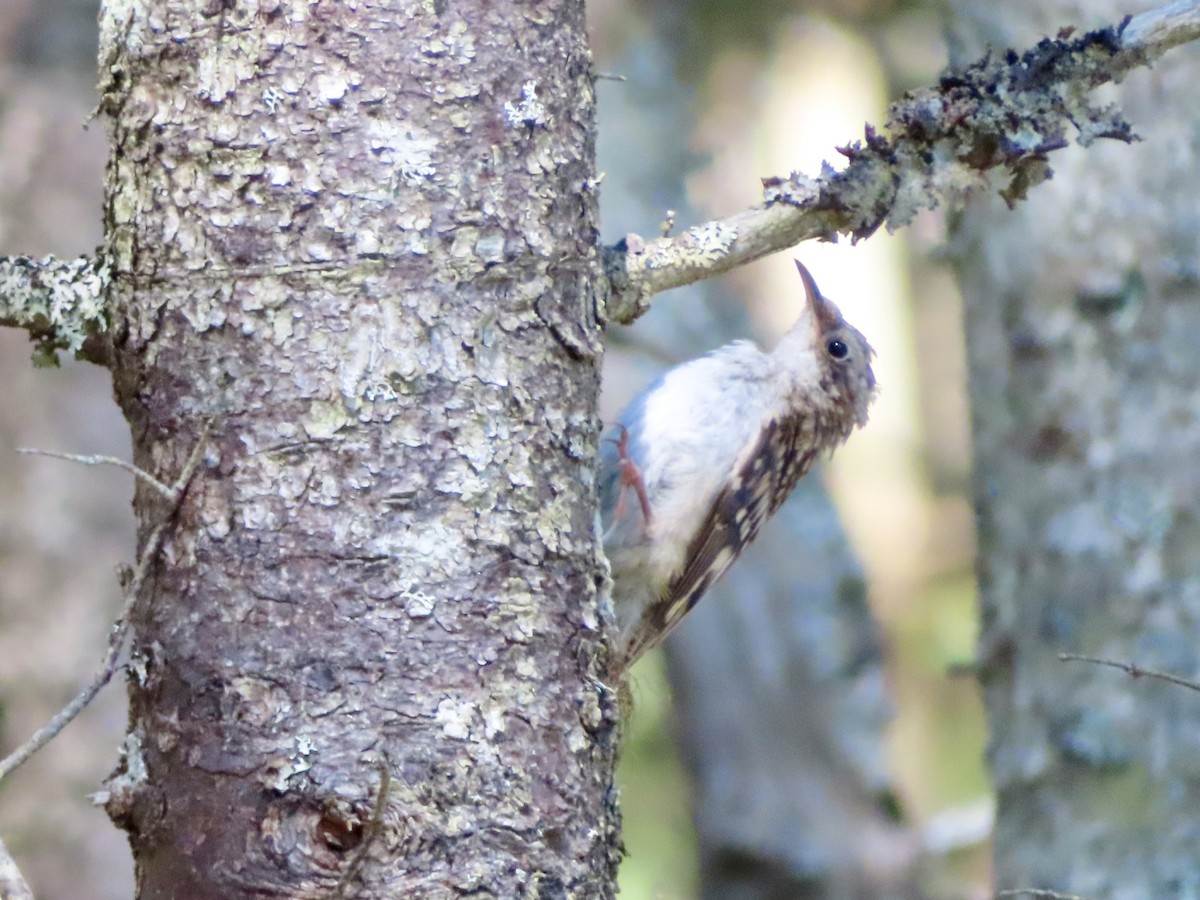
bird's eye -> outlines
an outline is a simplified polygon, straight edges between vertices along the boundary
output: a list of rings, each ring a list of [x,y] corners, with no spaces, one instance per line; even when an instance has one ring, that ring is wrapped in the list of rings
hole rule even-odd
[[[839,339],[830,339],[827,344],[827,351],[835,359],[843,359],[849,354],[849,349],[845,342]]]

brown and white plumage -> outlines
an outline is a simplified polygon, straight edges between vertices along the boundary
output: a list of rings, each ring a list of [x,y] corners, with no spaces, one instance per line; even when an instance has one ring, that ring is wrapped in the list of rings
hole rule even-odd
[[[601,478],[604,547],[612,568],[614,605],[618,626],[616,673],[622,673],[639,657],[662,640],[756,536],[821,454],[841,444],[857,426],[864,425],[876,385],[870,362],[873,352],[861,334],[845,322],[836,306],[821,295],[807,270],[797,262],[807,298],[801,316],[772,352],[764,353],[751,342],[739,341],[669,370],[627,408],[621,417],[622,439],[604,444]],[[629,502],[626,491],[636,491],[643,502]]]

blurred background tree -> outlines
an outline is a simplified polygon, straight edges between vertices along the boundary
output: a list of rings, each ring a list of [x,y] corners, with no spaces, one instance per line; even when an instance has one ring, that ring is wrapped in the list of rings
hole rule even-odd
[[[975,453],[974,493],[980,546],[981,672],[991,727],[990,764],[998,796],[994,870],[999,888],[1035,887],[1114,900],[1200,895],[1196,853],[1200,824],[1200,704],[1192,691],[1100,666],[1059,660],[1062,652],[1114,659],[1194,679],[1200,670],[1200,530],[1197,526],[1200,370],[1200,213],[1196,190],[1200,153],[1196,90],[1200,52],[1188,45],[1104,94],[1126,110],[1143,141],[1127,148],[1104,142],[1055,154],[1053,179],[1012,212],[995,198],[970,204],[953,230],[952,247],[965,298]],[[955,0],[952,45],[960,60],[975,58],[984,46],[1023,45],[1072,21],[1085,29],[1144,8],[1108,0],[999,3]]]

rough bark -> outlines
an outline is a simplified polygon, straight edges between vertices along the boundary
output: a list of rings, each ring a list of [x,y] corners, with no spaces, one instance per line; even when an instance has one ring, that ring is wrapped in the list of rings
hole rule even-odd
[[[364,853],[354,889],[360,896],[611,896],[614,865],[612,698],[593,679],[601,646],[595,603],[600,576],[593,493],[599,329],[589,286],[596,281],[592,79],[579,0],[402,4],[214,3],[203,0],[147,0],[107,7],[101,49],[113,135],[106,214],[113,271],[111,303],[115,392],[132,428],[136,463],[167,481],[181,466],[207,420],[214,421],[207,464],[189,488],[154,580],[134,613],[130,729],[107,809],[131,837],[141,897],[328,896]],[[163,514],[163,501],[141,487],[135,500],[142,538]]]
[[[1195,892],[1197,814],[1200,809],[1200,705],[1192,692],[1104,667],[1058,660],[1059,652],[1086,653],[1194,676],[1200,664],[1195,638],[1200,598],[1196,402],[1200,386],[1200,275],[1194,187],[1200,138],[1195,127],[1195,51],[1184,51],[1130,77],[1118,94],[1143,141],[1132,147],[1098,147],[1061,156],[1054,179],[1014,213],[983,202],[972,206],[961,222],[961,283],[967,301],[983,624],[981,663],[992,733],[990,757],[999,800],[995,850],[998,888],[1038,887],[1111,900],[1186,896]],[[969,59],[984,43],[1019,43],[1079,18],[1078,3],[996,3],[958,1],[956,6],[959,49]],[[1087,14],[1098,20],[1128,11],[1117,3],[1092,3]]]

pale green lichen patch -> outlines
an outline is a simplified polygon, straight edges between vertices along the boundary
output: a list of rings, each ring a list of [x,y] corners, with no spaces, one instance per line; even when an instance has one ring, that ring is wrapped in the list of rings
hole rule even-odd
[[[402,525],[393,529],[381,530],[378,523],[374,523],[371,532],[361,546],[362,551],[374,557],[393,558],[398,562],[392,571],[390,588],[396,595],[417,598],[427,596],[428,586],[443,581],[448,573],[458,571],[470,554],[464,535],[458,531],[436,523],[424,525],[420,528],[412,528]],[[428,616],[432,608],[432,599],[428,602],[417,602],[414,606],[420,617]]]
[[[103,256],[61,261],[51,257],[35,260],[28,257],[10,257],[0,260],[0,324],[26,329],[39,344],[34,361],[52,366],[56,361],[55,350],[64,349],[74,354],[80,353],[88,336],[107,329],[105,296],[109,280],[109,266]]]
[[[433,180],[437,173],[433,158],[438,144],[430,133],[414,125],[395,121],[371,120],[366,130],[366,139],[371,155],[390,167],[404,184],[414,188],[429,180]]]
[[[432,33],[427,37],[421,49],[426,56],[450,60],[465,66],[475,58],[476,52],[475,37],[465,22],[460,20],[455,22],[447,29]]]
[[[528,591],[520,581],[510,580],[505,584],[502,605],[502,615],[498,618],[500,628],[506,640],[513,643],[526,643],[536,634],[542,621],[545,610],[538,597]]]
[[[350,421],[343,404],[339,399],[329,401],[315,401],[310,405],[308,415],[300,422],[309,437],[315,439],[329,439],[339,430],[347,425]]]
[[[738,236],[737,229],[728,223],[713,221],[687,229],[675,243],[659,245],[650,254],[646,262],[648,269],[671,265],[704,263],[717,259],[724,255]]]
[[[439,702],[435,716],[436,721],[441,725],[442,731],[447,737],[465,740],[471,736],[471,725],[478,709],[473,702],[446,697]]]
[[[437,600],[433,595],[419,591],[410,591],[400,595],[403,607],[408,616],[414,619],[422,619],[431,616],[436,606]]]
[[[520,100],[506,102],[503,108],[506,121],[512,126],[524,126],[532,129],[538,126],[548,127],[550,117],[548,112],[538,95],[538,84],[533,81],[527,81],[522,86]]]
[[[569,537],[571,530],[571,520],[573,516],[573,510],[562,498],[571,496],[565,491],[543,508],[535,523],[536,532],[550,552],[569,552],[573,546]]]
[[[288,789],[290,779],[311,770],[313,764],[310,759],[316,749],[316,744],[309,735],[295,735],[294,746],[282,756],[268,761],[264,768],[264,773],[268,778],[270,787],[280,794]]]

